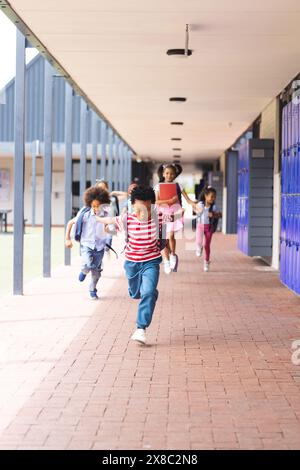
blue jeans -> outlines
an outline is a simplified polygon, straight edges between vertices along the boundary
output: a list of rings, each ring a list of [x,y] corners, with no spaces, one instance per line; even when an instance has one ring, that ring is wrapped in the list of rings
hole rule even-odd
[[[101,275],[102,268],[101,267],[102,261],[104,254],[104,250],[98,251],[85,246],[81,246],[81,252],[82,262],[81,271],[85,274],[91,273],[91,281],[89,289],[91,291],[97,291],[96,287]]]
[[[162,258],[160,257],[156,259],[144,262],[137,262],[125,261],[124,266],[129,287],[128,289],[130,297],[134,299],[141,299],[139,304],[136,323],[138,328],[146,328],[150,325],[158,296],[157,286],[159,278],[160,265]]]

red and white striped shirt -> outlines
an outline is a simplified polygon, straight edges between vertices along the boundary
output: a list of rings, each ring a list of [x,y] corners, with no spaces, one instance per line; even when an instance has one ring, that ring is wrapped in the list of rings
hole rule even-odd
[[[125,250],[125,257],[128,261],[137,262],[143,262],[159,258],[161,255],[159,248],[159,229],[158,225],[162,223],[162,214],[158,214],[158,224],[156,218],[152,218],[146,222],[141,222],[133,212],[133,214],[127,213],[126,215],[116,217],[116,226],[118,230],[127,232],[126,239],[127,237],[127,242]]]

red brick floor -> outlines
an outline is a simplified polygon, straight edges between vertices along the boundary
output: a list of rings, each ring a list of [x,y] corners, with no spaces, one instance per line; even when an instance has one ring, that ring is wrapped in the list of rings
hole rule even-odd
[[[279,283],[277,273],[270,270],[259,260],[249,259],[237,251],[235,237],[217,234],[214,239],[211,272],[203,273],[202,264],[191,251],[185,251],[185,242],[179,242],[180,263],[179,272],[168,277],[162,274],[159,287],[160,295],[153,322],[147,333],[149,345],[144,348],[129,341],[134,327],[136,302],[129,300],[121,262],[106,262],[102,283],[102,299],[95,304],[86,299],[86,286],[77,284],[78,261],[70,268],[59,268],[52,279],[35,281],[28,286],[24,298],[5,297],[0,300],[0,391],[0,449],[300,449],[300,367],[292,363],[292,342],[300,339],[300,299]]]

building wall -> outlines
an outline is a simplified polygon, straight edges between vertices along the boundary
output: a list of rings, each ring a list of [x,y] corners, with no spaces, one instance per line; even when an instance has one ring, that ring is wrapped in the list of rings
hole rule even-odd
[[[53,225],[64,225],[64,162],[63,158],[53,158],[53,180],[52,203],[52,221]],[[31,158],[26,158],[25,163],[25,183],[24,206],[24,215],[28,225],[32,223],[32,204],[31,181],[31,177],[32,173],[31,168]],[[37,181],[36,204],[36,225],[43,225],[43,159],[37,159]],[[0,169],[8,169],[10,173],[9,195],[8,200],[0,200],[0,209],[13,209],[14,183],[14,178],[13,157],[0,157]],[[8,219],[9,224],[11,224],[13,220],[13,215],[11,212]]]
[[[279,99],[275,98],[263,111],[261,115],[260,138],[270,138],[274,139],[274,194],[273,217],[273,244],[272,265],[275,269],[279,269],[280,241],[280,223],[281,201],[281,188],[280,157],[280,132]]]

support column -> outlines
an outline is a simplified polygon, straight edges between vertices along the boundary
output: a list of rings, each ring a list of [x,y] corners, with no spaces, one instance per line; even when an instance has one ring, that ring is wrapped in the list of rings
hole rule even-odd
[[[126,146],[126,183],[126,187],[130,186],[132,173],[131,166],[131,159],[132,153],[130,149]]]
[[[129,160],[128,148],[129,147],[125,146],[125,163],[124,161],[125,165],[125,186],[128,187],[130,183],[129,183],[128,166],[128,158]]]
[[[120,139],[116,136],[115,139],[115,155],[114,174],[114,190],[119,190],[120,173],[119,170],[120,167],[119,162]]]
[[[52,198],[52,143],[53,121],[53,71],[52,67],[48,61],[45,61],[45,78],[44,101],[44,192],[43,225],[43,277],[51,277],[51,220]]]
[[[132,159],[133,153],[129,148],[128,155],[128,179],[129,183],[128,183],[129,185],[132,181]]]
[[[125,160],[125,145],[123,141],[121,142],[120,155],[120,191],[126,191],[125,184],[125,164],[124,166]]]
[[[25,38],[21,32],[17,29],[16,46],[16,67],[15,90],[15,145],[14,168],[14,237],[13,286],[13,293],[16,295],[23,295],[23,269],[24,247],[24,182],[25,160],[25,42]]]
[[[93,186],[96,182],[97,176],[97,172],[98,150],[98,129],[99,121],[98,117],[95,112],[92,111],[92,136],[91,134],[92,142],[92,152],[91,173],[91,183]]]
[[[109,145],[108,156],[108,180],[109,188],[110,192],[112,190],[113,176],[113,150],[114,138],[114,134],[111,128],[109,128],[109,134],[108,141]]]
[[[81,107],[80,130],[80,144],[81,148],[80,153],[80,207],[83,203],[83,195],[85,191],[87,182],[87,117],[88,107],[85,101],[81,98]]]
[[[31,179],[32,191],[32,217],[31,224],[32,222],[32,227],[35,227],[36,221],[36,161],[38,157],[40,154],[39,141],[37,140],[32,142],[31,148],[32,160],[32,175]]]
[[[101,179],[106,179],[107,177],[106,165],[107,151],[107,125],[103,120],[101,123],[101,171],[100,175]]]
[[[65,188],[65,230],[68,222],[72,216],[72,149],[72,140],[73,105],[73,90],[71,86],[66,81],[65,88],[65,182],[64,180]],[[65,265],[71,265],[71,250],[65,247],[64,260]]]

